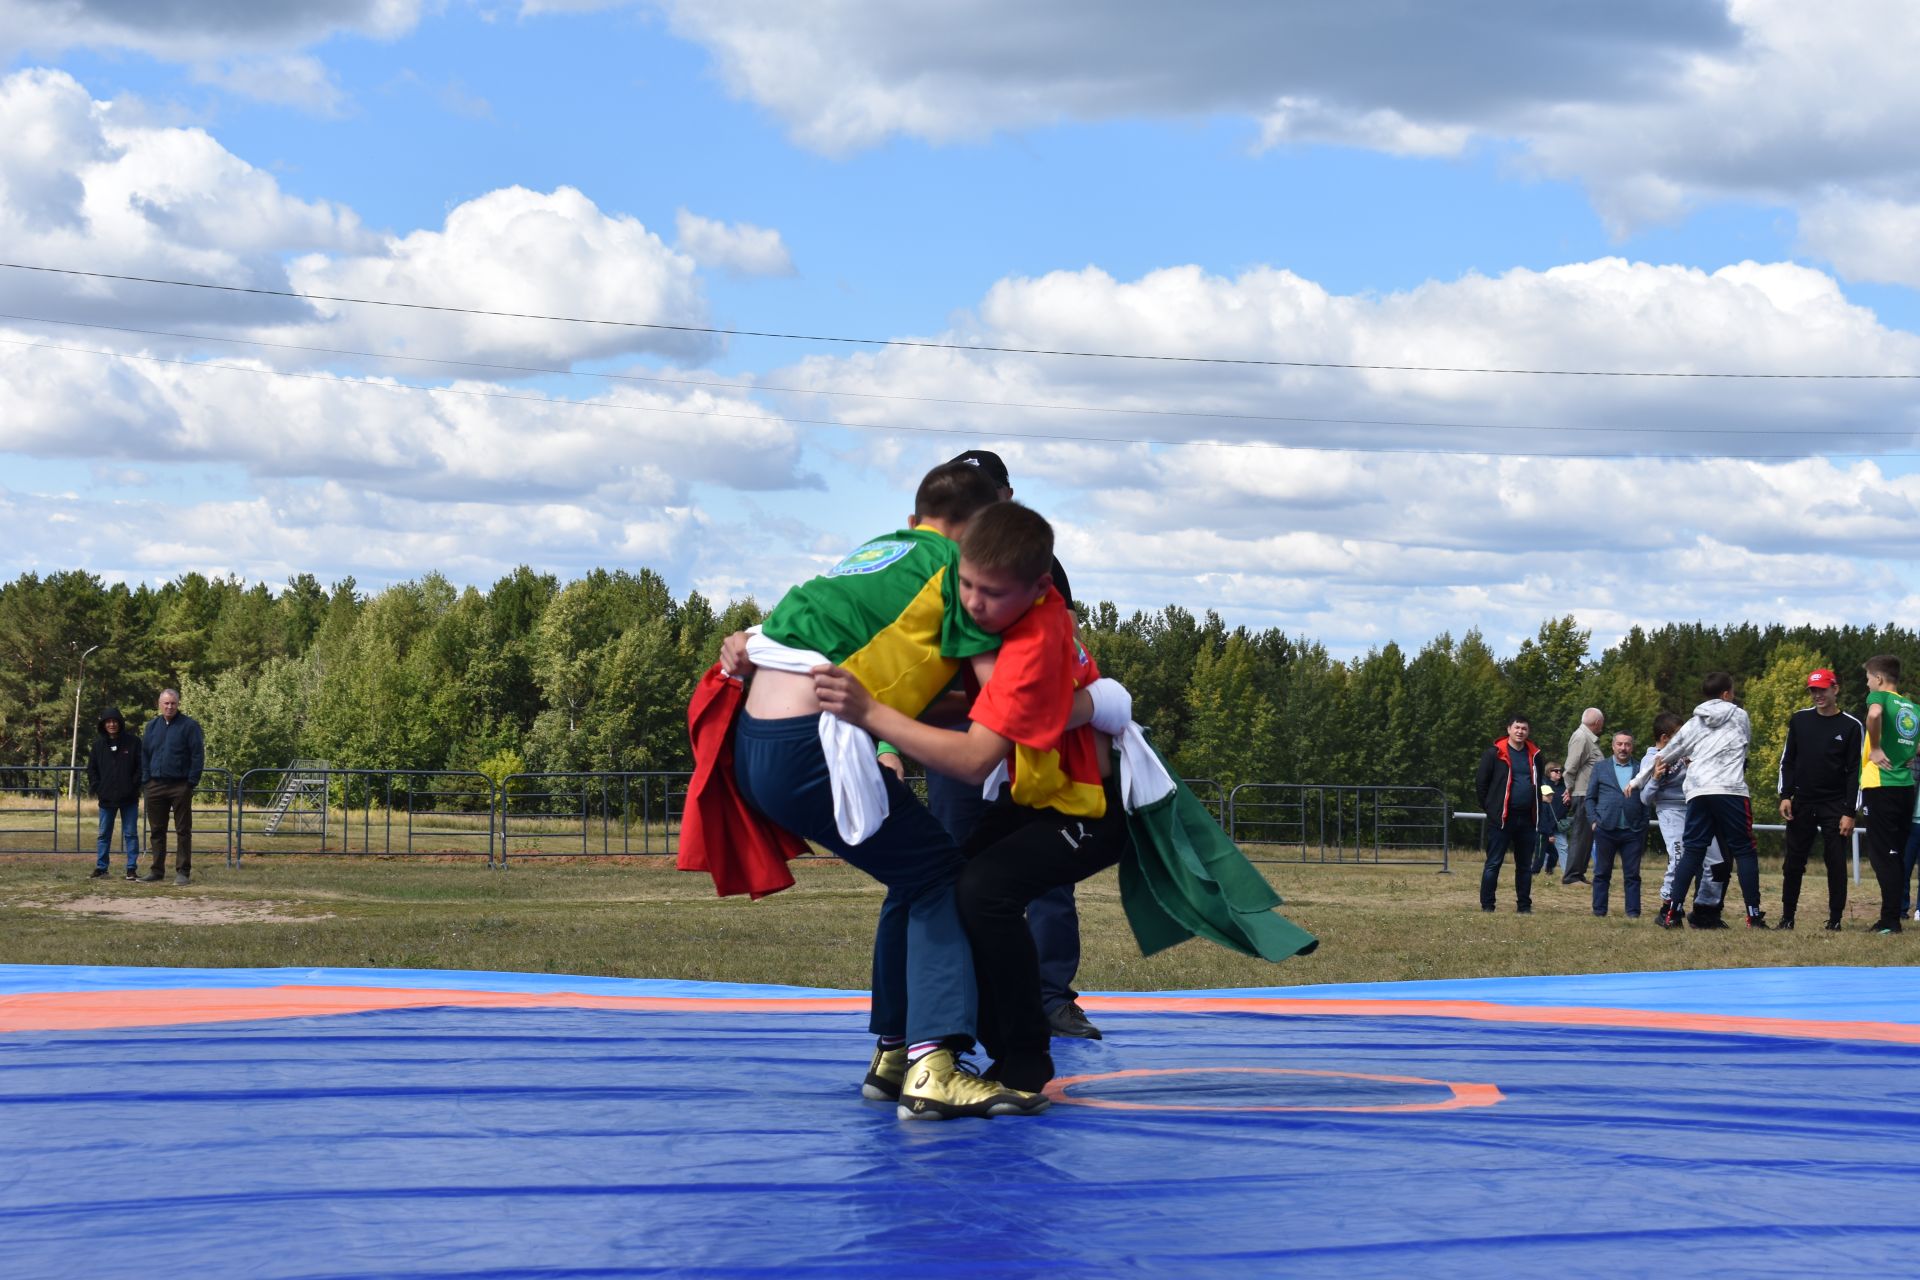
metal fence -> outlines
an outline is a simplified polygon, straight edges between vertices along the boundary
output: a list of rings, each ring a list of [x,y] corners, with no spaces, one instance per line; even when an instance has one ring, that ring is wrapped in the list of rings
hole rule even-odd
[[[246,771],[234,786],[235,832],[232,860],[237,866],[245,856],[281,853],[377,855],[385,856],[464,855],[493,859],[495,788],[489,776],[473,771],[336,768],[323,761],[301,761],[287,767]]]
[[[675,771],[615,772],[523,773],[502,778],[493,806],[499,865],[505,866],[509,858],[628,855],[663,855],[677,853],[679,829],[691,773]]]
[[[498,782],[474,771],[343,768],[322,760],[300,760],[283,767],[248,770],[237,778],[224,769],[208,769],[194,800],[196,851],[225,854],[229,865],[272,854],[477,857],[504,868],[510,859],[676,854],[690,772],[519,772]],[[1438,788],[1300,784],[1242,784],[1229,790],[1215,779],[1185,780],[1205,807],[1255,862],[1449,866],[1449,807]],[[98,812],[86,790],[85,770],[54,766],[0,767],[0,853],[92,852]],[[923,778],[915,775],[908,784],[924,798]]]
[[[0,853],[93,853],[96,846],[99,810],[84,766],[0,766]],[[196,854],[230,856],[234,831],[232,803],[233,779],[228,769],[207,768],[192,798],[193,842]],[[150,844],[142,799],[140,843],[143,855]],[[117,825],[112,853],[117,863],[121,846]],[[177,836],[170,836],[169,845],[178,848]]]
[[[1253,860],[1303,863],[1434,866],[1444,873],[1450,868],[1450,805],[1444,792],[1436,787],[1258,783],[1237,785],[1227,796],[1225,828]]]

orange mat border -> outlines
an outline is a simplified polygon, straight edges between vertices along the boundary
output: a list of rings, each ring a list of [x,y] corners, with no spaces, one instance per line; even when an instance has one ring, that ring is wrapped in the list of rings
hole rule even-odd
[[[866,1010],[869,998],[861,995],[739,998],[599,995],[563,992],[537,993],[412,988],[290,985],[258,988],[165,988],[25,993],[0,997],[0,1033],[150,1027],[335,1015],[413,1008],[572,1008],[632,1011],[743,1013],[846,1013]],[[1370,999],[1312,999],[1288,997],[1118,995],[1081,997],[1083,1007],[1096,1012],[1248,1013],[1275,1016],[1422,1017],[1491,1023],[1607,1027],[1920,1045],[1920,1026],[1892,1023],[1794,1019],[1577,1006],[1535,1007],[1466,1000]]]

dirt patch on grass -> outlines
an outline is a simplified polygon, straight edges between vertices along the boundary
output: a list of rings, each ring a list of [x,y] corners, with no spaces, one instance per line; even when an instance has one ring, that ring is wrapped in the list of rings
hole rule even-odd
[[[331,918],[329,914],[294,915],[285,913],[285,903],[251,902],[194,896],[142,897],[136,898],[89,895],[62,902],[20,902],[19,907],[70,914],[116,918],[134,922],[191,925],[294,923]]]

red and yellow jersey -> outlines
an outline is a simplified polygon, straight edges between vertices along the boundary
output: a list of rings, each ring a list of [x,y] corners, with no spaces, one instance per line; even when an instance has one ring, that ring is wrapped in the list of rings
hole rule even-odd
[[[1073,616],[1057,591],[1051,589],[1003,634],[992,674],[973,705],[971,719],[1016,743],[1010,768],[1012,802],[1028,807],[1051,809],[1075,817],[1102,817],[1107,807],[1101,775],[1097,734],[1089,725],[1068,730],[1075,691],[1100,678],[1096,663],[1075,636]]]

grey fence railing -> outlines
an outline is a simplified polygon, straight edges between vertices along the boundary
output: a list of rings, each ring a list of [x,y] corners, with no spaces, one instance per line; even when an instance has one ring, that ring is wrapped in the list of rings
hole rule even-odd
[[[498,865],[504,867],[509,858],[629,855],[661,855],[677,853],[680,819],[692,773],[676,771],[523,773],[503,778],[495,796],[494,819]]]
[[[1259,783],[1237,785],[1227,796],[1225,825],[1230,837],[1247,851],[1251,860],[1313,864],[1433,865],[1444,873],[1450,868],[1450,805],[1444,792],[1436,787]]]
[[[98,831],[98,809],[84,766],[0,766],[0,853],[93,853]],[[198,854],[230,856],[234,831],[232,804],[233,777],[225,768],[207,768],[192,799],[194,851]],[[143,857],[149,845],[144,800],[140,804],[140,843]],[[117,863],[122,845],[117,824],[113,839],[113,855]],[[177,837],[170,837],[170,847],[178,848]]]
[[[301,760],[284,767],[247,770],[236,778],[225,769],[208,769],[195,799],[195,850],[225,853],[230,866],[251,855],[473,856],[503,868],[510,859],[676,854],[690,773],[684,771],[522,772],[495,782],[476,771],[342,768],[321,760]],[[1315,864],[1434,865],[1445,871],[1450,859],[1449,806],[1437,788],[1303,784],[1241,784],[1229,790],[1215,779],[1185,780],[1223,828],[1257,861]],[[98,811],[86,792],[84,770],[55,766],[0,767],[0,853],[92,852]],[[922,777],[908,781],[923,796]]]
[[[489,776],[473,771],[335,768],[325,762],[305,761],[283,768],[248,770],[234,786],[235,830],[232,860],[237,866],[247,854],[299,853],[397,856],[450,855],[493,856],[495,788]]]

